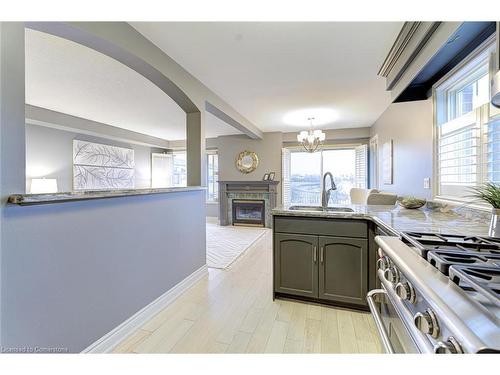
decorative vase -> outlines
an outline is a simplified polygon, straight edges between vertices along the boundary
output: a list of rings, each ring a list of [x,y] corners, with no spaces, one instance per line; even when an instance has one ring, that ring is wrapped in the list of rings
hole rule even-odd
[[[500,209],[496,208],[492,208],[492,214],[489,229],[489,236],[492,237],[500,238]]]

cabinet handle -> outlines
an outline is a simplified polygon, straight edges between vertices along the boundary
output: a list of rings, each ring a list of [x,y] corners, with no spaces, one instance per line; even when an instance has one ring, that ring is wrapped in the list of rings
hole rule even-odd
[[[322,263],[323,265],[324,259],[324,248],[322,245],[320,248],[320,263]]]
[[[317,261],[317,247],[315,246],[313,246],[313,262],[316,263]]]

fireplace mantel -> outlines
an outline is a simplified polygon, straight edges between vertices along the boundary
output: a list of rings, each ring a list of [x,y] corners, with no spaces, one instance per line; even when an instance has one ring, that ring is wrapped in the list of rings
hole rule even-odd
[[[229,200],[234,198],[235,195],[244,194],[246,198],[253,199],[260,199],[264,197],[268,203],[266,210],[269,211],[276,207],[277,201],[277,187],[280,181],[244,181],[228,181],[222,180],[217,182],[219,183],[219,205],[220,209],[219,214],[219,219],[220,225],[230,225],[231,221],[228,216],[230,204]]]

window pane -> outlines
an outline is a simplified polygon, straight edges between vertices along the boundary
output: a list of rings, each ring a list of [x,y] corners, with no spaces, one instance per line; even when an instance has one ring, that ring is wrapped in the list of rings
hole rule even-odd
[[[152,153],[151,158],[152,167],[151,170],[151,187],[156,188],[163,188],[172,186],[172,156],[167,154],[159,153]]]
[[[291,158],[290,175],[291,204],[312,205],[320,205],[321,189],[321,153],[319,152],[312,153],[302,152],[292,152],[290,156]]]
[[[450,88],[445,90],[446,95],[449,99],[448,103],[438,103],[439,106],[438,111],[447,111],[448,113],[447,120],[449,121],[467,114],[473,111],[489,101],[489,77],[487,64],[483,64],[473,71],[468,73]]]
[[[173,186],[187,186],[187,180],[186,157],[186,152],[177,152],[173,154]]]
[[[323,151],[323,168],[324,172],[331,172],[334,178],[334,181],[337,187],[336,191],[332,192],[330,202],[336,204],[350,204],[350,192],[351,188],[355,187],[355,149],[346,149],[344,150],[327,150]]]
[[[218,199],[218,155],[212,153],[207,155],[207,201],[211,201],[216,202]]]
[[[470,202],[471,187],[479,185],[487,181],[500,181],[500,150],[495,143],[495,125],[487,126],[484,122],[489,111],[489,61],[490,55],[494,50],[495,44],[493,43],[472,53],[468,58],[468,62],[440,83],[435,92],[436,133],[438,137],[436,150],[437,156],[436,176],[438,181],[438,195],[445,198]]]
[[[459,117],[472,111],[473,109],[473,89],[475,82],[468,85],[459,91],[457,93],[457,116]]]
[[[456,130],[441,135],[438,146],[439,156],[439,166],[438,170],[440,185],[440,194],[462,198],[470,194],[469,187],[477,184],[480,178],[478,161],[479,155],[479,127],[474,123],[464,127],[460,127]]]

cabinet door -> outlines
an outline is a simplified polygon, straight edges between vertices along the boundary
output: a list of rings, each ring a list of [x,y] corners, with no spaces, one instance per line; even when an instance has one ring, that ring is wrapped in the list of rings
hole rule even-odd
[[[345,303],[360,305],[366,305],[366,297],[368,286],[367,274],[368,274],[367,258],[368,254],[368,241],[363,239],[332,237],[322,237],[319,237],[319,298],[329,300]]]
[[[318,237],[309,235],[281,234],[275,234],[274,239],[274,278],[275,292],[308,297],[318,297]]]

